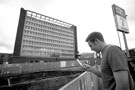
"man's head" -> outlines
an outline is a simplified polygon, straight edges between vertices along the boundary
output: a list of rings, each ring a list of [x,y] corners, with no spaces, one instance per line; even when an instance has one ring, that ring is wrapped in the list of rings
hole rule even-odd
[[[102,34],[99,32],[93,32],[89,34],[86,40],[86,42],[88,42],[89,47],[90,45],[91,50],[93,50],[98,53],[98,51],[99,53],[102,48],[102,43],[104,43],[104,39]]]

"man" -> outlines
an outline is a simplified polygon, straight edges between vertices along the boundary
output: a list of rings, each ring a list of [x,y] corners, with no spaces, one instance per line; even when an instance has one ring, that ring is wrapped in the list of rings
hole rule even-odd
[[[90,45],[91,50],[93,50],[98,53],[101,52],[102,56],[101,65],[101,72],[94,68],[93,68],[90,66],[86,64],[83,65],[85,70],[93,72],[93,73],[102,78],[102,82],[103,90],[130,90],[129,88],[128,71],[129,71],[127,63],[127,59],[124,53],[119,47],[112,45],[107,45],[104,40],[103,35],[99,32],[93,32],[87,37],[86,42],[88,42],[89,47]]]

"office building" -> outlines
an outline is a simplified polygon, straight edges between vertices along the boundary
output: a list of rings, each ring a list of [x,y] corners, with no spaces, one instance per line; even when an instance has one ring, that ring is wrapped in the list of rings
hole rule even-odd
[[[69,23],[47,16],[34,12],[29,10],[25,10],[22,8],[21,7],[20,15],[17,32],[15,44],[13,56],[13,58],[29,58],[30,61],[30,58],[35,58],[47,60],[52,60],[57,58],[57,60],[71,60],[76,58],[76,53],[78,53],[77,48],[77,35],[76,26],[73,25]]]

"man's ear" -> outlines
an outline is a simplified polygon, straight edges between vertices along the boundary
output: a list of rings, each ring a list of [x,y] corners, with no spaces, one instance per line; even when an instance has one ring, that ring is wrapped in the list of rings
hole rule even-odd
[[[100,40],[96,38],[95,40],[95,44],[99,43]]]
[[[97,40],[99,43],[100,40],[96,38],[96,42]]]

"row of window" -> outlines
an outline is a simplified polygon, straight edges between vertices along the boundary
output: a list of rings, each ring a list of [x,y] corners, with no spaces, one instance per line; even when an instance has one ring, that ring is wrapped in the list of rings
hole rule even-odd
[[[24,31],[24,37],[28,38],[26,37],[29,37],[27,36],[34,37],[42,38],[55,40],[62,41],[73,42],[74,40],[74,38],[72,38],[72,39],[68,37],[68,38],[56,36],[49,34],[38,33],[29,31]]]
[[[60,32],[68,33],[72,34],[74,31],[75,30],[69,29],[63,29],[54,27],[47,25],[42,25],[38,24],[35,22],[25,21],[25,26],[28,25],[32,27],[36,27],[42,29],[47,29],[54,30]]]
[[[48,31],[49,33],[50,31],[55,33],[56,34],[61,34],[61,33],[66,35],[73,36],[74,34],[74,32],[68,32],[63,30],[50,27],[46,26],[43,27],[45,28],[40,28],[36,26],[29,25],[25,25],[25,29],[27,30],[28,29],[29,30],[41,32],[45,32],[44,33]]]
[[[72,34],[72,36],[67,34],[58,33],[51,31],[47,31],[43,30],[42,32],[37,31],[39,32],[35,31],[34,31],[27,29],[25,29],[24,32],[24,34],[31,34],[36,36],[40,36],[43,37],[45,35],[58,36],[56,37],[63,38],[67,38],[73,40],[74,38]]]
[[[42,19],[38,18],[38,19],[33,17],[27,16],[26,19],[27,20],[34,22],[36,22],[43,25],[46,24],[50,26],[52,26],[56,28],[59,27],[63,29],[68,29],[69,28],[73,25],[70,24],[70,25],[66,23],[62,22],[64,23],[61,22],[60,24],[60,21],[56,22],[52,22],[46,19]],[[59,23],[58,24],[58,22],[59,22]],[[69,29],[69,30],[70,30],[71,29]]]
[[[57,28],[63,30],[70,32],[73,32],[73,28],[70,28],[64,27],[60,25],[54,24],[50,22],[44,21],[38,19],[32,18],[32,20],[30,19],[25,18],[27,19],[24,20],[32,23],[39,27],[41,27],[45,25],[46,26]],[[37,22],[40,21],[42,22]]]
[[[55,53],[49,52],[44,52],[36,51],[32,52],[34,51],[22,50],[21,55],[22,56],[32,56],[36,57],[34,56],[39,57],[37,56],[42,57],[53,57],[53,54]],[[58,54],[60,58],[74,58],[74,54]]]
[[[63,44],[72,45],[73,46],[74,45],[74,41],[70,39],[57,37],[57,36],[46,35],[42,35],[45,37],[38,36],[26,34],[23,36],[23,40],[24,39],[31,41],[35,41],[39,42],[37,41],[41,42],[39,41],[46,42],[55,43],[59,44]],[[39,35],[40,35],[40,34],[39,33]]]
[[[58,48],[65,49],[74,50],[74,46],[65,45],[63,44],[64,45],[58,44],[49,43],[37,42],[25,40],[23,40],[23,44],[21,45],[25,45],[36,46],[47,47]]]
[[[27,51],[34,52],[47,53],[53,53],[66,54],[72,54],[73,55],[75,53],[68,50],[62,50],[66,52],[59,51],[61,50],[59,49],[54,49],[50,48],[42,49],[37,50],[28,48],[25,48],[20,51]]]
[[[35,46],[23,45],[22,48],[24,50],[39,51],[44,52],[52,52],[63,53],[67,53],[74,54],[74,50],[72,49],[63,48],[62,50],[62,48],[50,47],[41,47]]]
[[[61,45],[70,46],[74,46],[74,43],[72,41],[60,40],[47,38],[43,38],[31,36],[24,35],[23,40],[25,41],[22,43],[26,43],[25,40],[31,42],[36,42],[45,43],[49,43],[55,45]]]

